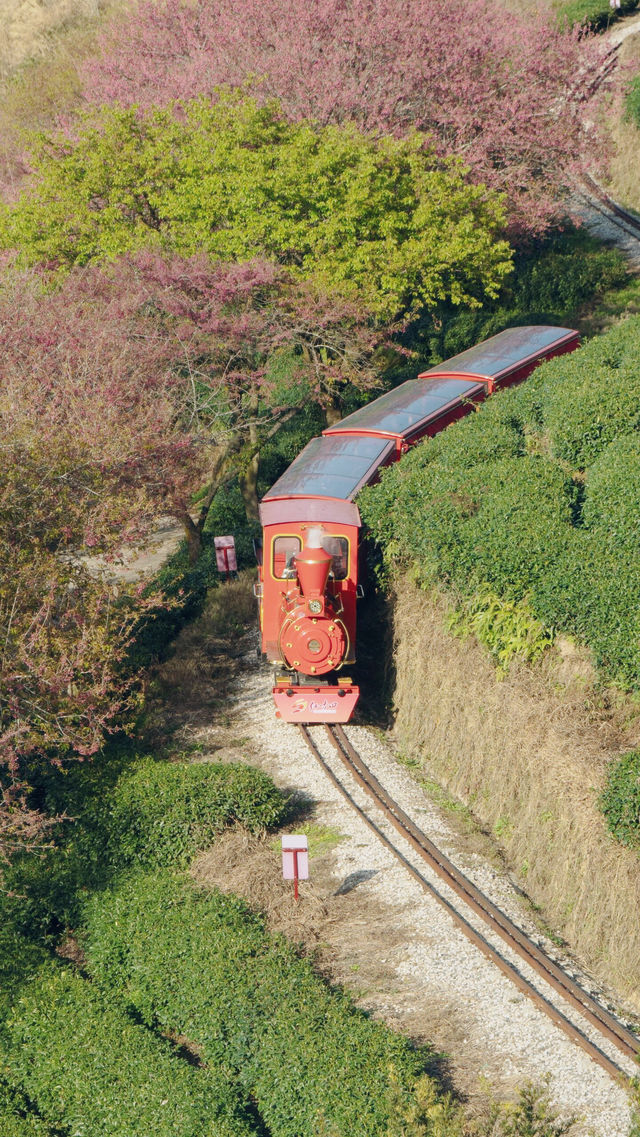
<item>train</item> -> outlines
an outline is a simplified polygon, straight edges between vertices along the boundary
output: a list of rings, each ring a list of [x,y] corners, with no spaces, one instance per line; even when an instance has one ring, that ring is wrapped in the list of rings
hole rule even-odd
[[[361,693],[350,672],[356,660],[357,604],[362,595],[361,521],[356,501],[359,490],[377,481],[383,468],[401,459],[408,449],[466,415],[495,392],[524,381],[541,362],[574,350],[580,343],[579,332],[567,328],[539,325],[509,328],[405,382],[345,417],[311,440],[260,501],[262,535],[256,590],[259,607],[260,651],[275,668],[273,695],[276,716],[289,723],[348,723]]]

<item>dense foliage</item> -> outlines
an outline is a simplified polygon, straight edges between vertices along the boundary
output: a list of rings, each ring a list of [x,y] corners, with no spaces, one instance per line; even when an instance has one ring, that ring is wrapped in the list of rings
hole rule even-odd
[[[631,847],[640,852],[640,751],[634,750],[624,755],[610,765],[607,771],[607,783],[600,800],[600,805],[606,818],[608,829],[615,838],[623,844]]]
[[[98,991],[95,986],[67,967],[44,964],[34,978],[26,982],[12,1011],[2,1027],[2,1052],[6,1073],[47,1121],[75,1133],[88,1132],[94,1137],[140,1137],[141,1132],[168,1137],[248,1137],[255,1131],[222,1069],[198,1069],[186,1063],[171,1043],[132,1021],[130,1016]]]
[[[265,773],[244,765],[159,760],[138,752],[134,741],[109,746],[93,762],[39,774],[36,794],[49,814],[66,814],[68,819],[57,827],[51,847],[39,856],[16,857],[6,873],[6,886],[19,898],[8,906],[14,926],[28,934],[38,931],[48,939],[61,928],[76,926],[86,889],[100,888],[116,874],[135,866],[185,866],[196,853],[209,846],[225,827],[240,824],[255,833],[281,822],[286,812],[286,801]]]
[[[427,1076],[420,1083],[424,1112],[412,1092],[431,1057],[356,1010],[346,994],[330,990],[291,946],[268,935],[262,922],[238,899],[198,889],[188,879],[157,869],[158,864],[181,865],[223,825],[241,820],[255,828],[280,818],[284,802],[264,774],[247,767],[155,762],[122,750],[86,766],[46,774],[39,790],[53,809],[63,799],[77,819],[58,832],[58,849],[48,857],[25,857],[12,868],[11,897],[3,898],[0,934],[0,1056],[6,1079],[7,1112],[23,1094],[33,1110],[55,1125],[73,1127],[83,1121],[96,1134],[180,1133],[248,1134],[246,1103],[257,1132],[312,1137],[331,1130],[376,1135],[408,1113],[441,1123],[441,1134],[459,1135],[458,1112]],[[84,975],[52,962],[43,944],[59,941],[62,930],[86,923]],[[194,1070],[166,1039],[186,1039],[199,1064]]]
[[[539,369],[523,387],[494,396],[477,412],[417,449],[383,477],[381,485],[363,493],[359,499],[364,516],[384,548],[389,561],[413,565],[422,582],[445,581],[467,596],[484,587],[506,600],[528,600],[532,613],[546,625],[573,634],[592,648],[602,675],[632,689],[640,686],[640,620],[637,599],[640,590],[639,523],[637,496],[640,414],[640,320],[631,319],[571,355],[557,359]]]
[[[320,124],[354,122],[368,132],[401,135],[414,128],[433,141],[441,155],[458,154],[477,180],[506,192],[513,231],[543,233],[563,207],[564,189],[584,149],[593,164],[599,145],[591,127],[586,137],[580,78],[601,58],[603,48],[573,32],[560,32],[550,13],[518,13],[490,0],[473,0],[453,10],[435,0],[322,0],[311,5],[305,0],[246,0],[240,17],[234,0],[198,1],[166,0],[142,3],[130,18],[118,22],[104,38],[102,55],[85,66],[87,99],[141,106],[162,105],[169,99],[215,98],[219,85],[249,86],[262,99],[277,98],[290,121],[312,120]]]
[[[638,0],[620,0],[619,7],[612,7],[608,0],[563,0],[556,7],[559,24],[563,27],[579,25],[588,27],[591,31],[603,31],[613,22],[635,10],[638,6]]]
[[[395,1072],[408,1107],[410,1088],[424,1069],[424,1059],[406,1041],[358,1012],[345,994],[330,991],[288,944],[268,937],[261,922],[237,899],[201,891],[166,875],[138,876],[117,890],[97,896],[89,909],[85,946],[91,973],[110,997],[123,997],[144,1022],[184,1034],[196,1041],[208,1066],[229,1065],[244,1091],[253,1098],[269,1132],[276,1137],[313,1137],[323,1120],[328,1131],[378,1136],[389,1122],[391,1076]]]
[[[33,156],[35,176],[32,188],[4,215],[5,241],[29,260],[81,264],[114,256],[152,243],[187,256],[201,251],[226,261],[266,256],[366,304],[367,309],[387,318],[449,298],[455,303],[479,304],[485,294],[494,295],[511,262],[508,245],[498,238],[504,215],[497,195],[466,183],[462,166],[436,158],[415,135],[405,140],[374,139],[348,124],[315,129],[306,123],[288,124],[273,103],[261,108],[252,101],[225,96],[214,106],[201,98],[187,103],[181,111],[152,109],[145,113],[105,107],[79,129],[75,142],[64,135],[42,141]]]

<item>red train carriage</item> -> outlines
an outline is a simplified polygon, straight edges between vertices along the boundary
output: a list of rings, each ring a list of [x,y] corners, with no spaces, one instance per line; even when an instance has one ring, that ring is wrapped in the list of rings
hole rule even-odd
[[[496,390],[524,380],[540,362],[578,347],[579,334],[569,329],[539,326],[509,329],[410,380],[339,422],[311,441],[262,500],[263,552],[259,583],[261,647],[268,660],[277,666],[274,693],[277,715],[290,722],[347,722],[360,694],[348,671],[355,661],[359,515],[355,500],[358,490],[376,480],[382,467],[398,459],[414,443],[443,429]]]

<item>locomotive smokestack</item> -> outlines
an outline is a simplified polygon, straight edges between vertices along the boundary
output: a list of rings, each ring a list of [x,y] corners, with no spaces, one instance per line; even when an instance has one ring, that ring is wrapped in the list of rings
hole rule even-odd
[[[324,530],[318,526],[308,531],[303,550],[295,556],[295,566],[302,594],[307,598],[313,595],[322,596],[326,588],[332,557],[322,546],[322,540],[324,536]]]

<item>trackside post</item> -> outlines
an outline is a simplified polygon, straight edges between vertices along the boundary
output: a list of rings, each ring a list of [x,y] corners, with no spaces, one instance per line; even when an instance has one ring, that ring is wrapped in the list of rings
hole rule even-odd
[[[308,838],[304,835],[288,835],[282,837],[282,862],[283,880],[294,880],[294,896],[295,902],[299,900],[298,885],[298,880],[305,880],[309,878],[308,852]]]

